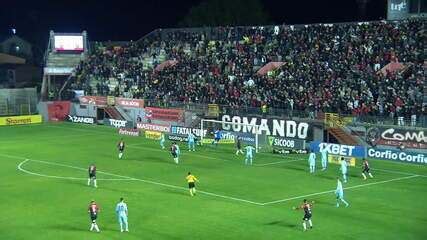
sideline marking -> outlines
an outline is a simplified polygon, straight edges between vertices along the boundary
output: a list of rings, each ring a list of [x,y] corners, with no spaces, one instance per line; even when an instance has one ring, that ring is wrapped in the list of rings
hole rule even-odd
[[[410,176],[409,176],[397,178],[370,183],[357,185],[343,188],[346,190],[347,189],[351,189],[364,187],[374,185],[386,183],[396,181],[413,178],[418,177],[420,177],[420,175],[412,175]],[[334,190],[328,190],[330,191],[326,191],[309,194],[305,195],[297,196],[289,198],[272,201],[263,203],[262,205],[268,205],[278,203],[286,202],[292,200],[308,197],[312,196],[321,195],[328,193],[332,193],[336,191]]]

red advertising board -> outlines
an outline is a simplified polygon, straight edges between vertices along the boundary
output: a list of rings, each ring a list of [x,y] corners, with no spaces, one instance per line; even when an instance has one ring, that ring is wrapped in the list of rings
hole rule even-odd
[[[115,104],[122,107],[142,108],[144,107],[144,100],[140,99],[136,99],[120,98],[116,98],[115,100]]]
[[[178,122],[182,121],[183,117],[183,110],[177,109],[157,108],[152,107],[148,107],[144,109],[146,110],[147,116],[150,114],[151,115],[151,119],[154,119],[166,121],[171,121]]]
[[[79,98],[80,104],[85,105],[89,104],[93,104],[99,106],[106,106],[107,104],[107,97],[101,96],[82,96],[80,97]]]
[[[68,116],[70,113],[70,107],[71,103],[68,101],[55,101],[51,103],[48,103],[47,107],[48,111],[48,115],[49,121],[63,121],[68,118]]]

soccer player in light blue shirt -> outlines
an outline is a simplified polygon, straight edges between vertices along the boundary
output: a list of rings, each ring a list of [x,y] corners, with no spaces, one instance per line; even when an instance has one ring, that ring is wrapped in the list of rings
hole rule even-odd
[[[195,151],[195,136],[194,134],[190,132],[187,137],[188,143],[188,151]]]
[[[326,170],[327,166],[327,153],[328,155],[327,148],[326,150],[325,148],[321,150],[321,157],[322,171]]]
[[[339,201],[343,202],[348,208],[349,204],[348,202],[344,200],[344,195],[342,183],[339,178],[338,176],[337,178],[337,187],[335,191],[337,201],[336,206],[339,207]]]
[[[347,181],[347,161],[343,158],[342,157],[340,164],[340,169],[343,176],[344,183],[348,182]]]
[[[312,150],[309,155],[309,165],[310,173],[314,173],[315,171],[315,166],[316,156],[314,152]]]
[[[255,149],[253,146],[248,145],[248,146],[245,147],[246,153],[245,162],[246,166],[248,164],[252,165],[253,159],[253,153]]]
[[[164,142],[165,144],[165,137],[164,133],[161,133],[160,141],[160,145],[162,149],[165,149]]]
[[[120,198],[120,202],[116,205],[116,210],[115,210],[117,215],[120,226],[120,229],[122,233],[125,229],[126,232],[129,232],[128,223],[128,211],[127,204],[125,203],[123,198]]]

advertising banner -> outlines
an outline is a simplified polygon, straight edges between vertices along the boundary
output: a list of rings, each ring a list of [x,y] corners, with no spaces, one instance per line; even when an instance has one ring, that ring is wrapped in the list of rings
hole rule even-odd
[[[149,139],[158,140],[161,138],[161,134],[162,134],[161,132],[153,131],[146,131],[144,132],[145,138]]]
[[[91,117],[75,116],[68,115],[68,117],[67,121],[69,121],[75,123],[94,124],[95,122],[95,118]]]
[[[230,139],[228,139],[222,138],[224,139],[220,139],[219,144],[235,144],[235,140],[234,138]],[[213,139],[207,138],[203,138],[202,141],[203,144],[209,144],[213,142],[215,140]]]
[[[330,143],[325,143],[318,141],[314,141],[310,143],[310,149],[315,152],[319,152],[324,149],[326,149],[328,153],[329,154],[342,156],[351,157],[365,157],[365,147],[361,146],[355,146],[338,144]]]
[[[251,133],[255,134],[256,129],[252,125],[259,125],[259,134],[262,135],[274,136],[288,138],[293,138],[305,140],[312,140],[312,128],[309,123],[305,122],[301,122],[292,120],[288,120],[272,118],[261,118],[257,116],[250,117],[246,117],[226,115],[222,115],[221,120],[229,123],[222,123],[222,130],[247,133]]]
[[[410,163],[427,164],[427,154],[411,152],[395,150],[387,149],[385,149],[369,148],[367,151],[367,156],[371,158],[374,158],[387,160],[405,162]]]
[[[41,123],[42,121],[42,116],[40,115],[28,115],[24,116],[14,116],[4,117],[0,117],[0,126],[20,125],[27,124],[32,124]]]
[[[79,97],[80,104],[85,105],[92,104],[98,106],[106,106],[107,104],[107,97],[101,96],[83,96]]]
[[[153,131],[165,132],[169,133],[171,131],[171,127],[170,126],[154,124],[144,123],[137,123],[137,128],[139,129]]]
[[[137,137],[140,136],[140,131],[138,129],[128,128],[119,128],[118,132],[120,135],[124,135]]]
[[[144,108],[144,100],[140,99],[136,99],[120,98],[116,98],[115,100],[115,104],[118,106],[124,107],[139,108]]]
[[[305,140],[295,139],[285,138],[275,137],[269,136],[268,139],[269,145],[275,148],[292,149],[305,149]]]
[[[341,161],[345,160],[349,166],[356,166],[356,158],[354,157],[345,157],[337,155],[328,155],[328,162],[331,163],[337,164],[341,164]]]
[[[174,135],[168,135],[168,140],[173,141],[183,142],[187,142],[188,140],[186,136]]]
[[[201,135],[201,129],[199,128],[190,128],[178,126],[171,126],[170,131],[170,133],[176,135],[180,135],[187,136],[190,132],[194,134],[196,137],[200,137]],[[204,129],[203,132],[203,137],[205,137],[207,133],[207,130]]]
[[[65,121],[70,113],[70,109],[71,103],[68,101],[55,101],[51,103],[49,103],[47,104],[48,114],[49,121]]]
[[[154,107],[148,107],[146,108],[145,109],[146,113],[146,117],[149,118],[158,120],[169,121],[178,122],[182,121],[184,111],[179,109],[156,108]]]
[[[367,140],[372,143],[376,145],[380,145],[397,146],[403,145],[408,148],[427,149],[427,134],[425,130],[421,129],[409,129],[397,128],[389,127],[391,128],[383,127],[374,127],[367,130]]]
[[[107,119],[104,119],[104,124],[107,125],[117,128],[132,128],[133,126],[132,127],[133,123],[126,120]]]

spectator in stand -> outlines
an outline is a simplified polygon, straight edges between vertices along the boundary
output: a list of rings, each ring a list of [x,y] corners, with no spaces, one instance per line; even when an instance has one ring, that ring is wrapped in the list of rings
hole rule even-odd
[[[123,47],[108,47],[98,46],[92,54],[76,68],[77,78],[74,86],[99,95],[125,96],[149,99],[162,104],[176,101],[190,103],[214,103],[227,105],[234,109],[241,107],[261,107],[263,102],[270,108],[281,108],[286,110],[292,115],[293,110],[307,112],[312,119],[319,111],[353,115],[361,120],[369,120],[371,116],[380,116],[381,122],[385,116],[410,120],[420,114],[423,101],[423,89],[425,77],[423,73],[423,40],[422,31],[425,27],[426,19],[412,19],[396,22],[383,21],[364,23],[332,24],[319,24],[299,26],[284,26],[233,28],[212,28],[208,31],[160,30],[146,38]],[[283,65],[265,75],[257,75],[259,68],[272,61],[281,61]],[[403,69],[398,71],[388,68],[387,63],[404,63]],[[166,60],[172,60],[176,63],[157,71],[156,69]]]

